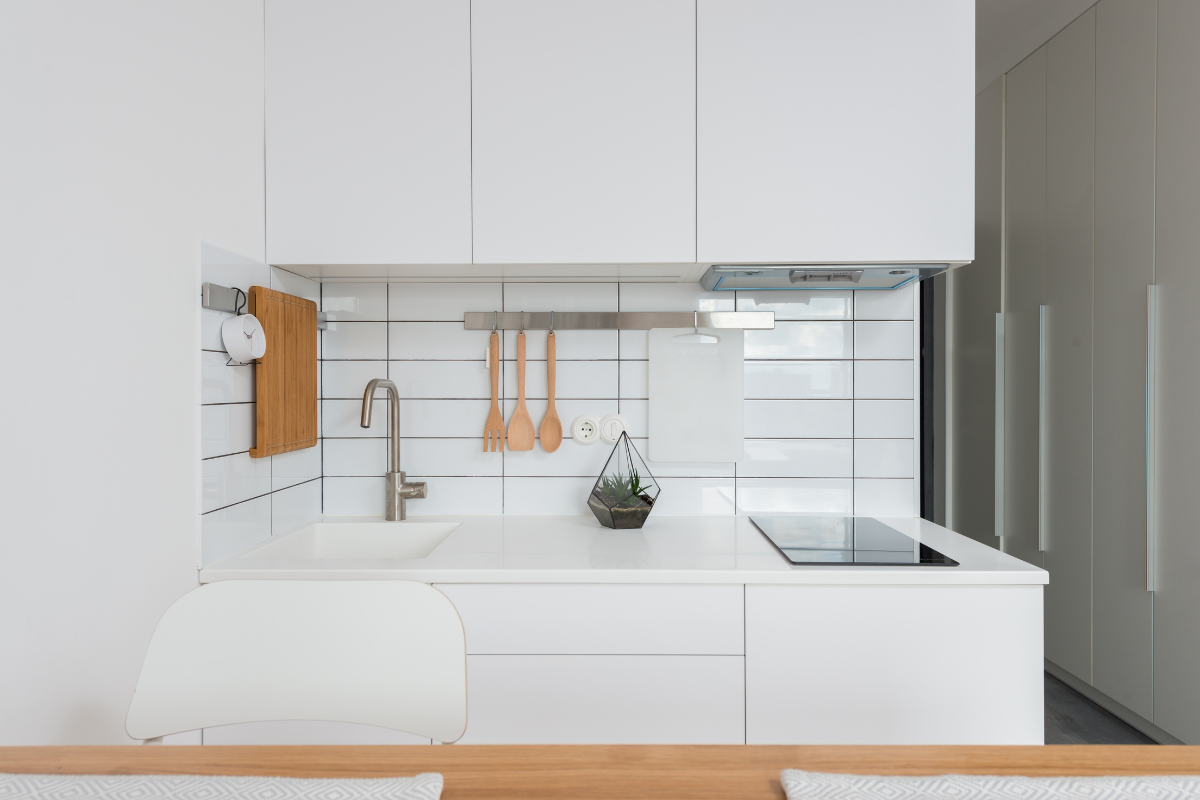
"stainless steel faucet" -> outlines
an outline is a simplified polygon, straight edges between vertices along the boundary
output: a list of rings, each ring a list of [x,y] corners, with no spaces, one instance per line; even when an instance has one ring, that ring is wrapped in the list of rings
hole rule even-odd
[[[371,423],[373,400],[376,387],[388,390],[390,414],[389,439],[389,470],[386,475],[386,504],[385,519],[389,521],[401,521],[406,519],[406,500],[427,497],[427,486],[425,482],[408,483],[404,472],[399,470],[400,462],[400,411],[398,390],[394,382],[386,379],[373,379],[368,383],[364,395],[360,426],[367,429]]]

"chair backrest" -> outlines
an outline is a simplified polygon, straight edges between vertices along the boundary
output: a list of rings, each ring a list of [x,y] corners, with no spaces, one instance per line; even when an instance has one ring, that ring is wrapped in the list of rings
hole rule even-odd
[[[431,586],[413,581],[351,581],[231,580],[204,585],[179,599],[166,613],[155,630],[127,717],[126,728],[131,737],[146,740],[180,732],[243,722],[311,720],[365,723],[451,743],[461,737],[466,727],[466,648],[462,622],[450,599]]]

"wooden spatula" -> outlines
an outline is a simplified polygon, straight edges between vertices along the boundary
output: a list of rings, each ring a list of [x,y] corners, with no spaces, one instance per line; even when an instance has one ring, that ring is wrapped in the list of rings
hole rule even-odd
[[[518,400],[515,412],[509,422],[508,431],[508,439],[509,449],[515,451],[526,451],[534,449],[535,432],[531,418],[526,407],[525,396],[526,348],[526,337],[523,330],[518,332],[517,344]]]
[[[484,452],[502,452],[504,448],[505,431],[503,418],[498,403],[499,359],[499,338],[497,332],[493,331],[490,338],[489,357],[489,367],[491,375],[491,408],[485,424],[485,441]]]
[[[560,447],[562,440],[562,425],[555,408],[556,352],[555,335],[552,329],[547,335],[546,347],[547,351],[547,378],[548,400],[547,410],[540,427],[540,438],[543,449],[547,452],[554,452]]]

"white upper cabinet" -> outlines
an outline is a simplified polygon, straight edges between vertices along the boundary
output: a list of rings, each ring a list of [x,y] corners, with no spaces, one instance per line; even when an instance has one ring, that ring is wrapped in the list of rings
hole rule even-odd
[[[695,231],[695,0],[474,0],[472,14],[474,262],[482,264],[695,262]]]
[[[698,261],[969,261],[973,256],[974,2],[955,0],[697,0],[698,119]]]
[[[273,264],[410,264],[471,263],[471,147],[470,0],[266,0],[266,188],[267,260]]]

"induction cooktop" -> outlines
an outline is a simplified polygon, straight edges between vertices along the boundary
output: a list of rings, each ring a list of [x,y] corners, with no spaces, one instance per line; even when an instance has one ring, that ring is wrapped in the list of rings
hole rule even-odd
[[[791,516],[769,517],[757,516],[750,519],[791,564],[815,565],[900,566],[959,566],[958,562],[874,518],[837,516]]]

